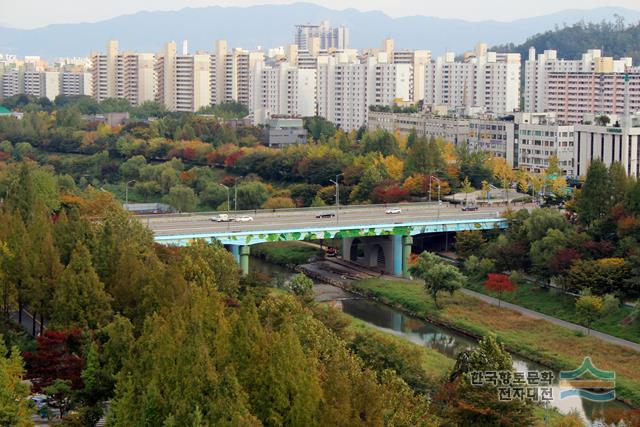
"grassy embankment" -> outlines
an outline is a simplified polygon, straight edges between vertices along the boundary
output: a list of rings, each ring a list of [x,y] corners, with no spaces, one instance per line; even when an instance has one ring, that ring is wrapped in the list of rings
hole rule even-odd
[[[350,347],[375,369],[379,370],[392,367],[408,383],[415,389],[431,392],[435,391],[449,374],[454,364],[454,360],[435,350],[413,343],[395,335],[381,331],[356,318],[324,305],[316,310],[316,314],[331,327],[339,323],[340,336],[346,340]],[[535,407],[534,412],[537,422],[536,426],[550,425],[545,423],[545,416],[552,425],[557,425],[564,417],[558,411]],[[416,383],[422,382],[427,383],[421,385]]]
[[[542,288],[532,283],[524,283],[517,286],[516,290],[511,293],[503,293],[500,298],[505,301],[574,323],[581,324],[575,309],[575,298],[558,290]],[[598,319],[591,324],[592,329],[624,339],[635,342],[640,344],[640,328],[630,325],[625,325],[621,322],[632,313],[629,307],[622,307],[617,311]],[[472,290],[491,296],[498,297],[495,293],[487,292],[481,282],[471,282],[466,286]]]
[[[616,371],[617,393],[619,397],[640,406],[640,353],[622,347],[607,343],[591,336],[581,336],[570,330],[547,322],[527,317],[513,311],[487,304],[477,299],[458,292],[451,296],[443,294],[439,299],[444,308],[437,310],[432,301],[425,293],[421,282],[412,282],[375,279],[370,279],[352,283],[353,290],[404,310],[416,316],[444,324],[478,337],[494,331],[511,351],[556,369],[574,369],[581,364],[584,357],[590,356],[598,368]]]
[[[271,263],[283,266],[297,265],[307,263],[310,258],[314,256],[321,256],[324,252],[322,249],[299,242],[275,242],[256,245],[251,248],[252,255],[259,257]]]

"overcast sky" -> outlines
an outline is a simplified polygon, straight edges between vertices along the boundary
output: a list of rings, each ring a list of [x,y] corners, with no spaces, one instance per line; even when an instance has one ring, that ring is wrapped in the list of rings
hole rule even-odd
[[[380,10],[394,17],[410,15],[422,15],[471,20],[493,19],[507,21],[525,17],[541,15],[572,8],[591,8],[605,6],[618,6],[640,10],[640,0],[538,0],[534,1],[512,0],[322,0],[305,0],[335,9],[354,8],[361,10]],[[272,3],[291,3],[295,1],[279,0],[0,0],[0,25],[22,28],[32,28],[55,23],[92,22],[144,10],[175,10],[190,6],[197,7],[212,5],[232,6],[242,6]]]

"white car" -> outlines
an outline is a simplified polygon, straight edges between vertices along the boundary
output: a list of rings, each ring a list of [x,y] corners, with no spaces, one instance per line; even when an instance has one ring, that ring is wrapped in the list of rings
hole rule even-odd
[[[246,222],[253,221],[253,217],[245,215],[241,216],[239,216],[235,218],[235,221],[238,222]]]
[[[211,221],[218,222],[228,222],[232,221],[232,217],[231,219],[228,214],[220,214],[210,218]]]
[[[386,214],[400,214],[402,212],[400,208],[390,208],[385,211]]]

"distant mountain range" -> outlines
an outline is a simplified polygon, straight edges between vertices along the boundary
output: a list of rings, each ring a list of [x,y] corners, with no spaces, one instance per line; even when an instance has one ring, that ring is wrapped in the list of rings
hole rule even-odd
[[[119,40],[121,49],[151,52],[161,51],[165,41],[188,39],[190,50],[212,50],[216,39],[226,38],[231,46],[252,49],[257,46],[274,47],[292,43],[295,24],[329,20],[334,25],[347,25],[351,32],[351,46],[357,48],[379,46],[385,37],[394,37],[397,48],[416,48],[429,49],[436,55],[448,50],[460,53],[472,49],[477,42],[485,42],[489,45],[524,42],[528,37],[566,24],[570,25],[580,21],[595,22],[613,19],[615,14],[624,16],[627,22],[637,22],[640,18],[640,11],[614,7],[605,7],[587,10],[568,10],[552,14],[507,22],[485,21],[478,22],[422,16],[392,18],[379,11],[364,12],[353,9],[337,11],[307,2],[287,5],[270,5],[246,7],[218,7],[188,8],[177,11],[140,12],[94,23],[58,24],[30,30],[0,27],[0,53],[13,53],[19,55],[39,55],[48,59],[70,56],[84,56],[93,51],[104,51],[107,40],[114,38]]]

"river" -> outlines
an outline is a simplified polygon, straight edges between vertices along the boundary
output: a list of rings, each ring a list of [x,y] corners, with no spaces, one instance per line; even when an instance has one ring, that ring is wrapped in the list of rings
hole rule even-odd
[[[399,311],[373,301],[362,299],[330,285],[317,283],[314,288],[317,299],[330,304],[336,308],[377,328],[384,331],[406,339],[418,345],[422,345],[435,350],[451,358],[455,358],[461,351],[472,349],[477,346],[477,341],[473,338],[448,328],[406,315]],[[603,425],[597,421],[604,410],[611,408],[629,408],[622,403],[617,401],[598,403],[576,397],[560,399],[560,390],[558,386],[558,372],[554,370],[553,400],[548,404],[565,414],[575,410],[591,425]],[[252,271],[264,273],[285,280],[295,274],[289,270],[252,257],[250,264]],[[518,372],[541,371],[550,371],[551,369],[516,355],[512,354],[514,370]]]

